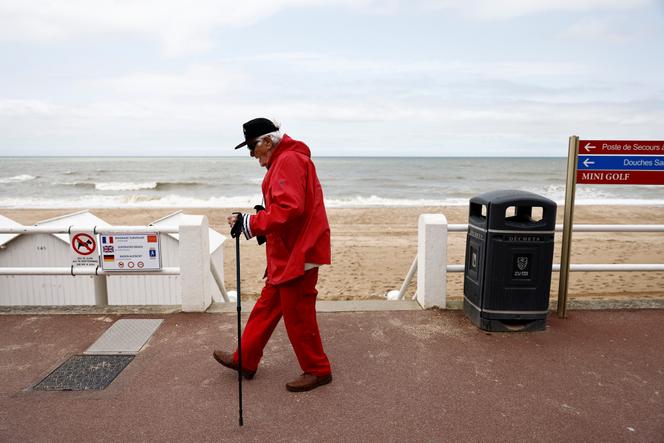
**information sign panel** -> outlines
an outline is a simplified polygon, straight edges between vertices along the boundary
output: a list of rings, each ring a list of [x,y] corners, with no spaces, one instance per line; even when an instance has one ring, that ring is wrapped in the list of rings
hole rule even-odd
[[[664,155],[664,141],[641,141],[597,140],[580,140],[578,153],[581,155]]]
[[[70,242],[72,254],[72,265],[77,266],[97,266],[99,262],[97,243],[94,233],[91,231],[70,231]]]
[[[579,140],[576,183],[583,184],[649,185],[664,185],[664,141],[627,141],[605,140]]]
[[[605,170],[634,170],[657,171],[664,171],[664,156],[626,156],[605,155],[601,156],[579,156],[578,161],[578,170],[588,170],[592,169]]]
[[[580,184],[603,184],[626,185],[660,185],[664,184],[664,171],[622,171],[578,170],[576,182]]]
[[[102,269],[106,271],[152,271],[161,269],[160,238],[159,233],[136,233],[104,234],[100,234],[100,245],[101,251],[100,260],[102,265]]]

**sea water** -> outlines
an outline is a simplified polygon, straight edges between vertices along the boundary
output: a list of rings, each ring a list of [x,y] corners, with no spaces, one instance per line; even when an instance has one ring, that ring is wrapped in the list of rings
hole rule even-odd
[[[261,202],[261,184],[265,171],[255,159],[239,155],[232,157],[189,158],[103,157],[0,157],[0,207],[10,208],[181,207],[250,207]],[[370,207],[466,205],[471,197],[487,191],[502,189],[515,189],[531,191],[562,203],[565,192],[566,158],[464,157],[391,157],[313,157],[328,207]],[[664,186],[577,185],[576,204],[664,204]]]

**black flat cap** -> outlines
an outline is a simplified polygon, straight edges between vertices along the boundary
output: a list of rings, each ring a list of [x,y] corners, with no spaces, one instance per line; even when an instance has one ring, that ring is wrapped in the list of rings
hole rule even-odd
[[[255,118],[243,124],[243,129],[245,141],[236,146],[234,149],[238,149],[246,145],[250,142],[262,136],[279,130],[279,128],[270,120],[266,118]]]

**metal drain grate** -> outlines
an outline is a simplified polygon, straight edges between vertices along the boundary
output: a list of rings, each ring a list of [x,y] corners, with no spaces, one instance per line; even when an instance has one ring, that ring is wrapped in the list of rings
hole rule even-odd
[[[135,357],[132,355],[77,355],[72,357],[56,369],[33,388],[35,390],[60,391],[101,390],[106,388]]]

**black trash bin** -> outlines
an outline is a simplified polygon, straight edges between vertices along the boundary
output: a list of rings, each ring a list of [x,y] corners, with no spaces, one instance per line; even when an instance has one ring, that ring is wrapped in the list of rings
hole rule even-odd
[[[473,324],[486,331],[532,331],[545,329],[548,311],[552,266],[557,203],[544,197],[526,191],[502,190],[482,194],[470,199],[469,219],[464,276],[464,311]]]

